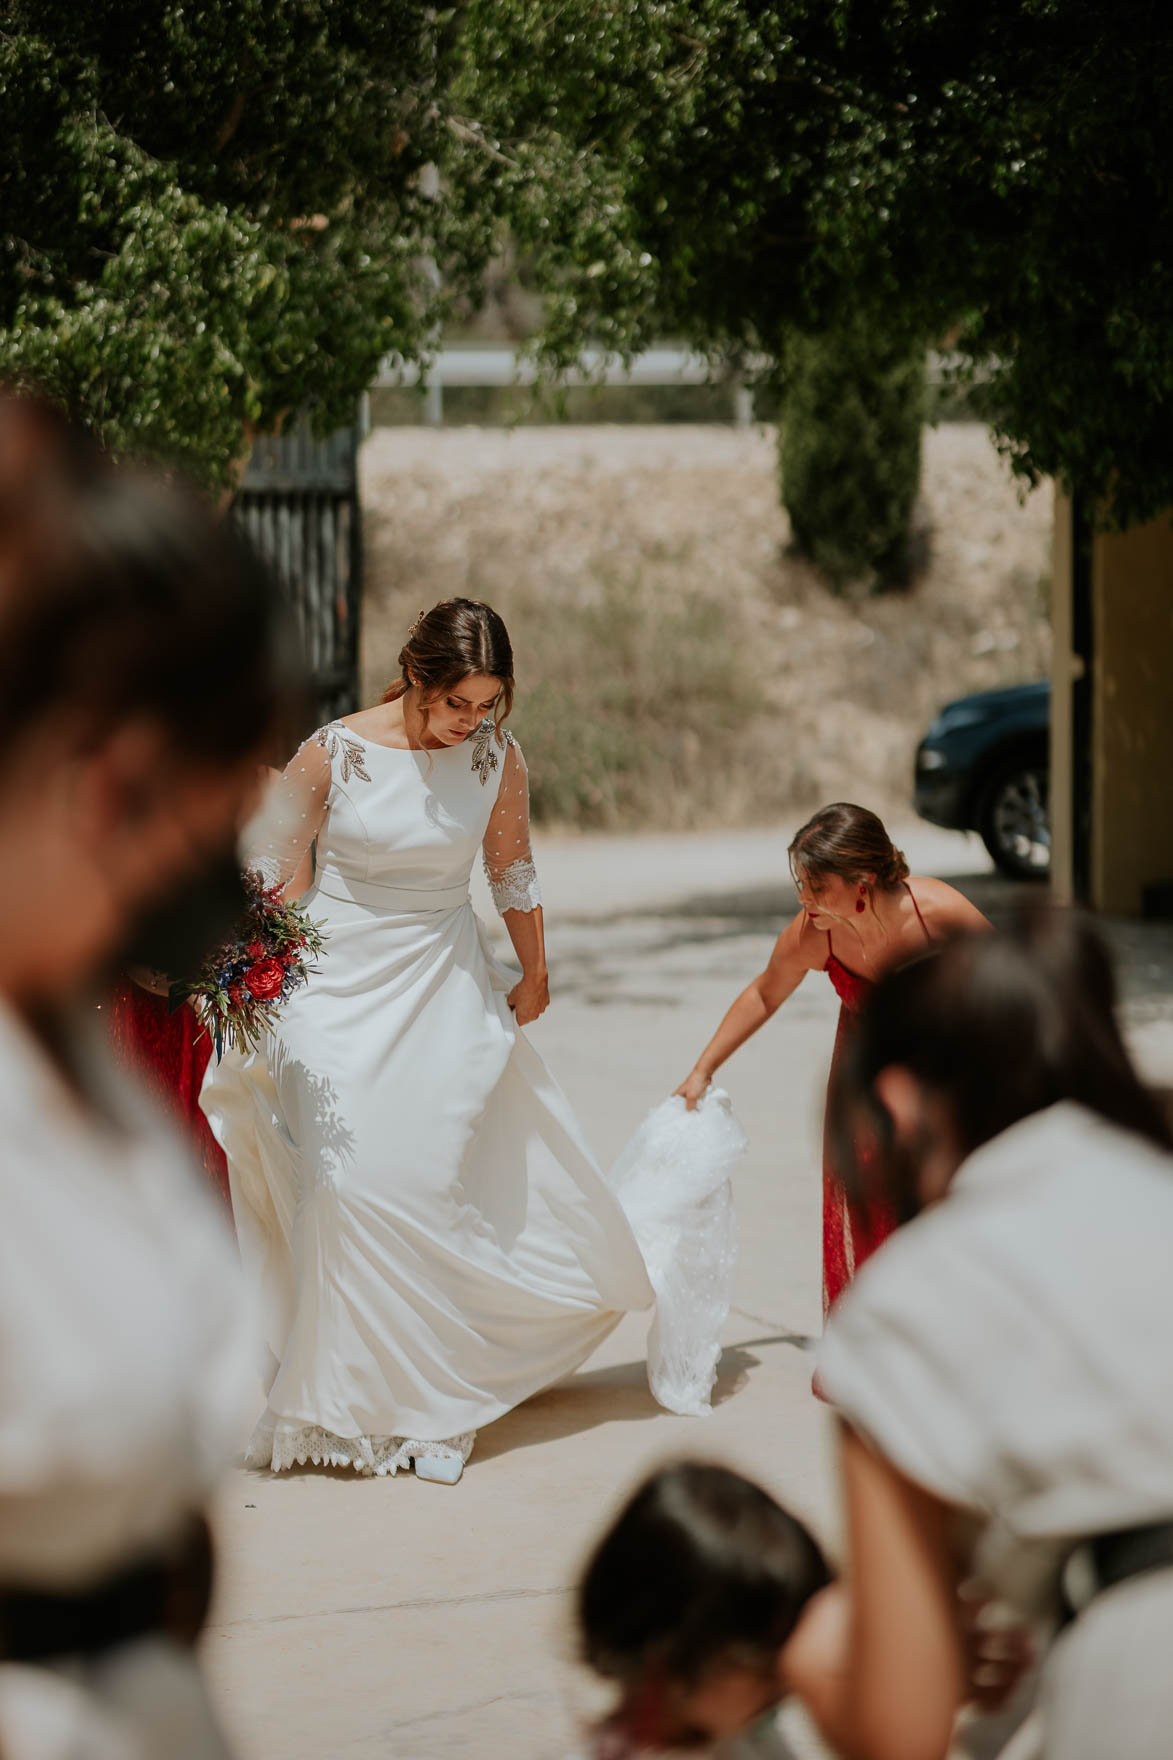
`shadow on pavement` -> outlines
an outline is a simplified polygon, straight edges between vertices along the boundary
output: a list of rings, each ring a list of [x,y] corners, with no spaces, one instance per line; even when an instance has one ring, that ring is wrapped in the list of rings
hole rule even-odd
[[[777,934],[798,908],[797,896],[789,882],[755,886],[696,894],[669,905],[617,915],[611,922],[656,924],[661,933],[639,949],[642,955],[670,953],[683,947],[715,944],[749,934]],[[1133,1020],[1173,1019],[1173,922],[1100,917],[1097,924],[1112,949],[1127,1015]],[[990,869],[974,873],[948,876],[948,882],[962,892],[998,929],[1006,926],[1023,905],[1046,902],[1047,888],[1037,882],[1016,881]],[[647,1000],[661,1004],[672,999],[658,996]],[[591,1000],[617,1000],[609,994]],[[592,927],[605,927],[595,918]]]
[[[602,1369],[582,1371],[538,1394],[485,1428],[478,1439],[473,1461],[485,1461],[524,1448],[537,1446],[586,1432],[605,1423],[644,1421],[669,1416],[649,1392],[645,1362],[639,1361]],[[803,1335],[784,1331],[723,1348],[713,1395],[714,1408],[743,1391],[752,1370],[761,1365],[755,1349],[780,1344],[807,1349],[813,1341]]]
[[[604,1423],[645,1421],[664,1415],[648,1389],[645,1365],[642,1361],[580,1372],[536,1395],[491,1424],[478,1437],[474,1460],[487,1460],[515,1450],[540,1445],[589,1431]]]

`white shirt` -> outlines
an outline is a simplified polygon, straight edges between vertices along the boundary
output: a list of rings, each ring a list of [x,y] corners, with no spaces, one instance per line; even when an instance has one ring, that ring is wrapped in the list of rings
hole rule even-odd
[[[241,1441],[255,1389],[256,1345],[230,1231],[179,1144],[148,1102],[112,1066],[99,1032],[84,1032],[86,1083],[120,1124],[106,1124],[82,1105],[17,1017],[0,1003],[0,1587],[83,1588],[169,1537],[187,1511],[201,1507]]]
[[[1030,1612],[1042,1606],[1071,1539],[1173,1516],[1173,1157],[1076,1104],[1064,1103],[1024,1120],[978,1150],[956,1174],[947,1196],[894,1236],[862,1270],[830,1319],[819,1363],[828,1394],[847,1420],[910,1480],[973,1517],[979,1538],[973,1565],[1001,1593]]]

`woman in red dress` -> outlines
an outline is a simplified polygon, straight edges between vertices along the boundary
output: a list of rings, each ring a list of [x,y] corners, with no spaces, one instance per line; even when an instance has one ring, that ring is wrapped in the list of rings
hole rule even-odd
[[[853,1019],[872,984],[886,972],[920,955],[935,941],[956,932],[989,926],[983,915],[953,887],[933,878],[910,878],[907,864],[876,814],[856,805],[837,803],[820,810],[795,836],[789,848],[791,870],[802,908],[779,936],[768,965],[736,999],[678,1093],[693,1108],[722,1064],[771,1017],[811,970],[825,972],[842,1001],[829,1092],[851,1031]],[[833,1162],[833,1131],[825,1128],[823,1167],[823,1306],[826,1315],[856,1271],[895,1226],[893,1217],[851,1204]]]
[[[211,1041],[191,1006],[186,1003],[169,1013],[165,977],[145,972],[122,976],[104,1006],[110,1041],[120,1061],[135,1071],[175,1119],[205,1175],[227,1205],[230,1201],[226,1160],[199,1105],[200,1089],[211,1051]]]

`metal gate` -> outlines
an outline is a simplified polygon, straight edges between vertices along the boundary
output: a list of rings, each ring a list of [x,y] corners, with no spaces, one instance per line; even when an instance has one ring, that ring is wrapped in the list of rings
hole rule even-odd
[[[258,441],[233,504],[233,517],[278,574],[294,611],[314,683],[319,726],[359,707],[358,659],[362,569],[360,512],[357,475],[358,427],[343,429],[323,440],[316,439],[304,418],[285,433]]]

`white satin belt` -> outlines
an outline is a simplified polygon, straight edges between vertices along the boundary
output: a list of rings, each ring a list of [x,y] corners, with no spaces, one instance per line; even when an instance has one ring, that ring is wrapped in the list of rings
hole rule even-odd
[[[345,900],[393,913],[416,914],[451,911],[470,904],[470,895],[467,884],[447,889],[427,888],[414,889],[356,880],[330,867],[323,867],[316,876],[316,890],[330,898]]]

